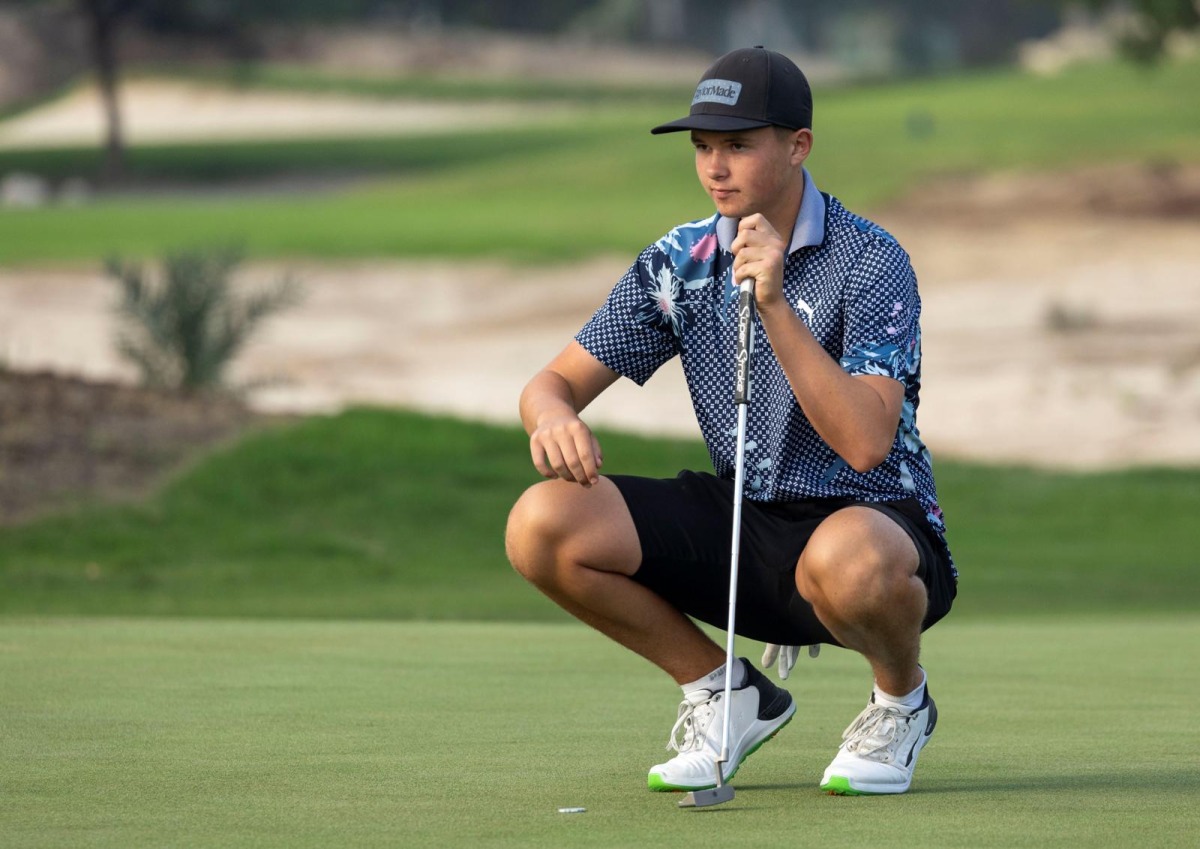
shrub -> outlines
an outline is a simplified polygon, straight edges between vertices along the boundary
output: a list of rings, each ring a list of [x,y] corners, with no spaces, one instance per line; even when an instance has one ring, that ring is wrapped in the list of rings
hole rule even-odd
[[[300,291],[294,280],[286,277],[267,288],[239,296],[230,285],[230,276],[244,256],[237,248],[178,250],[163,256],[161,279],[151,280],[142,265],[111,257],[106,263],[106,272],[120,284],[120,299],[116,308],[120,324],[116,340],[118,352],[138,368],[146,385],[190,391],[222,386],[225,370],[265,318],[300,301]]]

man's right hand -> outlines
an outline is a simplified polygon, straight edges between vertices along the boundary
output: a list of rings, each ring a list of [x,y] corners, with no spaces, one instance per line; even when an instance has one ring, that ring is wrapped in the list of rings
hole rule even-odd
[[[530,437],[531,457],[536,468],[546,479],[558,479],[578,483],[587,488],[599,482],[599,470],[603,463],[602,452],[598,441],[588,426],[576,415],[560,414],[538,422]]]

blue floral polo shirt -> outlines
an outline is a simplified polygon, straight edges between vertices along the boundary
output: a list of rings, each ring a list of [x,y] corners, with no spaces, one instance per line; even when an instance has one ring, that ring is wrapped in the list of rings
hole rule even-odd
[[[883,463],[864,474],[854,470],[825,443],[805,417],[760,324],[756,324],[746,450],[746,498],[764,502],[840,497],[870,502],[916,497],[933,528],[944,539],[944,522],[937,498],[929,453],[915,425],[920,385],[920,299],[909,257],[893,237],[877,225],[846,210],[836,198],[820,193],[805,171],[805,191],[784,267],[784,295],[821,345],[850,375],[881,374],[904,383],[905,397],[900,424],[889,455]],[[641,385],[667,360],[679,355],[702,435],[718,476],[734,476],[737,410],[733,401],[737,290],[731,274],[737,222],[717,215],[674,228],[640,255],[575,339],[606,366]]]

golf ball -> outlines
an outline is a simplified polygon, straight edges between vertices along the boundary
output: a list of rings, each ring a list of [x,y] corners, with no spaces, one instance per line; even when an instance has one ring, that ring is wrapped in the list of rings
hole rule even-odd
[[[584,813],[587,809],[584,807],[560,807],[557,811],[561,814],[569,814]]]

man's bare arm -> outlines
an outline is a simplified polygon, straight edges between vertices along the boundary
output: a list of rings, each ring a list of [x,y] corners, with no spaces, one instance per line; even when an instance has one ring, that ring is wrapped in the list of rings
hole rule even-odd
[[[530,439],[531,459],[538,470],[545,478],[567,480],[590,486],[598,481],[603,459],[600,445],[588,426],[578,415],[620,376],[598,360],[576,342],[572,342],[528,382],[520,397],[520,416]]]

